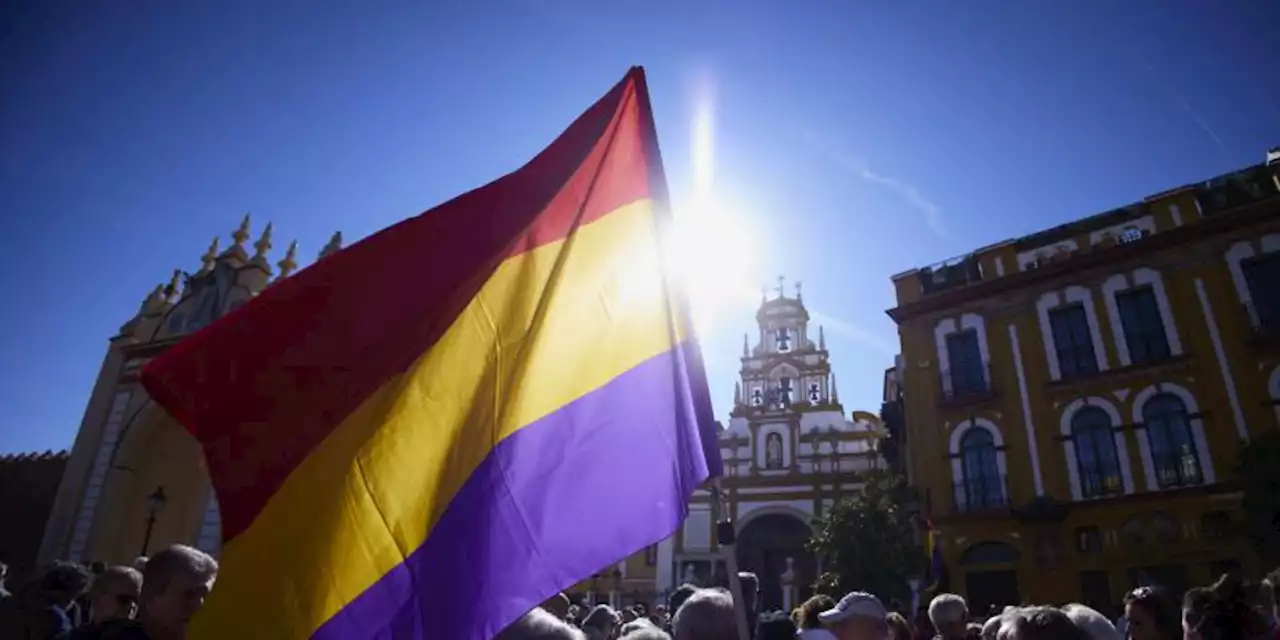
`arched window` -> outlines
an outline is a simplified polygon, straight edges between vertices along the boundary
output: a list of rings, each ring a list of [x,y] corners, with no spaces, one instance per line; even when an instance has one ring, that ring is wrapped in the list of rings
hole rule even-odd
[[[962,477],[962,486],[957,487],[956,496],[957,506],[960,511],[969,511],[999,507],[1005,505],[1003,480],[1000,475],[996,447],[992,433],[984,428],[973,427],[961,439],[960,450]]]
[[[1079,472],[1081,492],[1084,497],[1092,497],[1120,493],[1123,489],[1120,463],[1115,446],[1111,418],[1103,409],[1096,407],[1086,407],[1075,414],[1071,421],[1071,433],[1075,448],[1076,462]]]
[[[1183,401],[1175,395],[1163,393],[1151,398],[1143,407],[1143,416],[1145,428],[1158,485],[1162,488],[1199,484],[1202,480],[1201,466],[1192,434],[1191,424]]]

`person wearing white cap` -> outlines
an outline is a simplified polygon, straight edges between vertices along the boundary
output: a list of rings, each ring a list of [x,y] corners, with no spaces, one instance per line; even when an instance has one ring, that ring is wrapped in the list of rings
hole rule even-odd
[[[886,620],[887,613],[879,598],[869,593],[856,591],[846,594],[833,608],[819,614],[819,621],[836,636],[837,640],[886,640],[888,633],[888,628]]]

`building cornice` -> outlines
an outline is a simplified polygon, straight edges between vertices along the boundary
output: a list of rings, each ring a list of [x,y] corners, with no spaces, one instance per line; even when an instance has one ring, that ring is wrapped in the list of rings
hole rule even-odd
[[[990,297],[1013,290],[1041,285],[1069,274],[1077,274],[1081,271],[1136,258],[1140,256],[1181,246],[1275,219],[1280,201],[1279,195],[1246,205],[1233,212],[1224,213],[1148,237],[1136,242],[1121,244],[1102,250],[1093,251],[1035,269],[1014,273],[962,287],[933,294],[918,300],[885,311],[898,325],[922,315],[955,307],[975,299]]]

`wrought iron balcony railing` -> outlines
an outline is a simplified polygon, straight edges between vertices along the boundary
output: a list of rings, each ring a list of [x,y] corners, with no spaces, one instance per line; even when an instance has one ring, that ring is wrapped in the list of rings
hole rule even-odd
[[[994,378],[992,368],[989,362],[984,362],[977,366],[946,369],[942,370],[939,375],[939,380],[942,402],[949,404],[958,404],[987,398],[995,393],[993,382]]]
[[[967,478],[960,484],[953,487],[953,505],[956,513],[969,514],[1007,509],[1010,504],[1007,480],[1004,476],[994,475]]]

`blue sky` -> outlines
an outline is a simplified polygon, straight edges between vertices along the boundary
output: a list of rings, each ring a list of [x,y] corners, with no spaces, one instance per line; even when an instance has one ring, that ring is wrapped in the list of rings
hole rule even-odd
[[[309,259],[337,228],[356,239],[520,166],[634,64],[646,65],[670,182],[677,198],[690,188],[690,124],[699,87],[714,87],[716,189],[742,208],[732,213],[755,236],[752,274],[770,282],[779,273],[804,281],[806,302],[823,318],[845,407],[878,410],[882,372],[896,351],[896,331],[882,311],[893,305],[890,275],[1259,161],[1268,147],[1280,143],[1280,45],[1274,36],[1280,5],[1264,0],[1126,0],[930,2],[485,0],[418,2],[84,0],[73,2],[18,0],[0,8],[0,289],[7,305],[0,317],[0,452],[70,447],[109,338],[174,267],[193,271],[213,234],[228,235],[245,211],[275,223],[277,252],[294,236]],[[728,411],[742,333],[752,327],[752,308],[745,304],[720,321],[704,342],[718,411]]]

